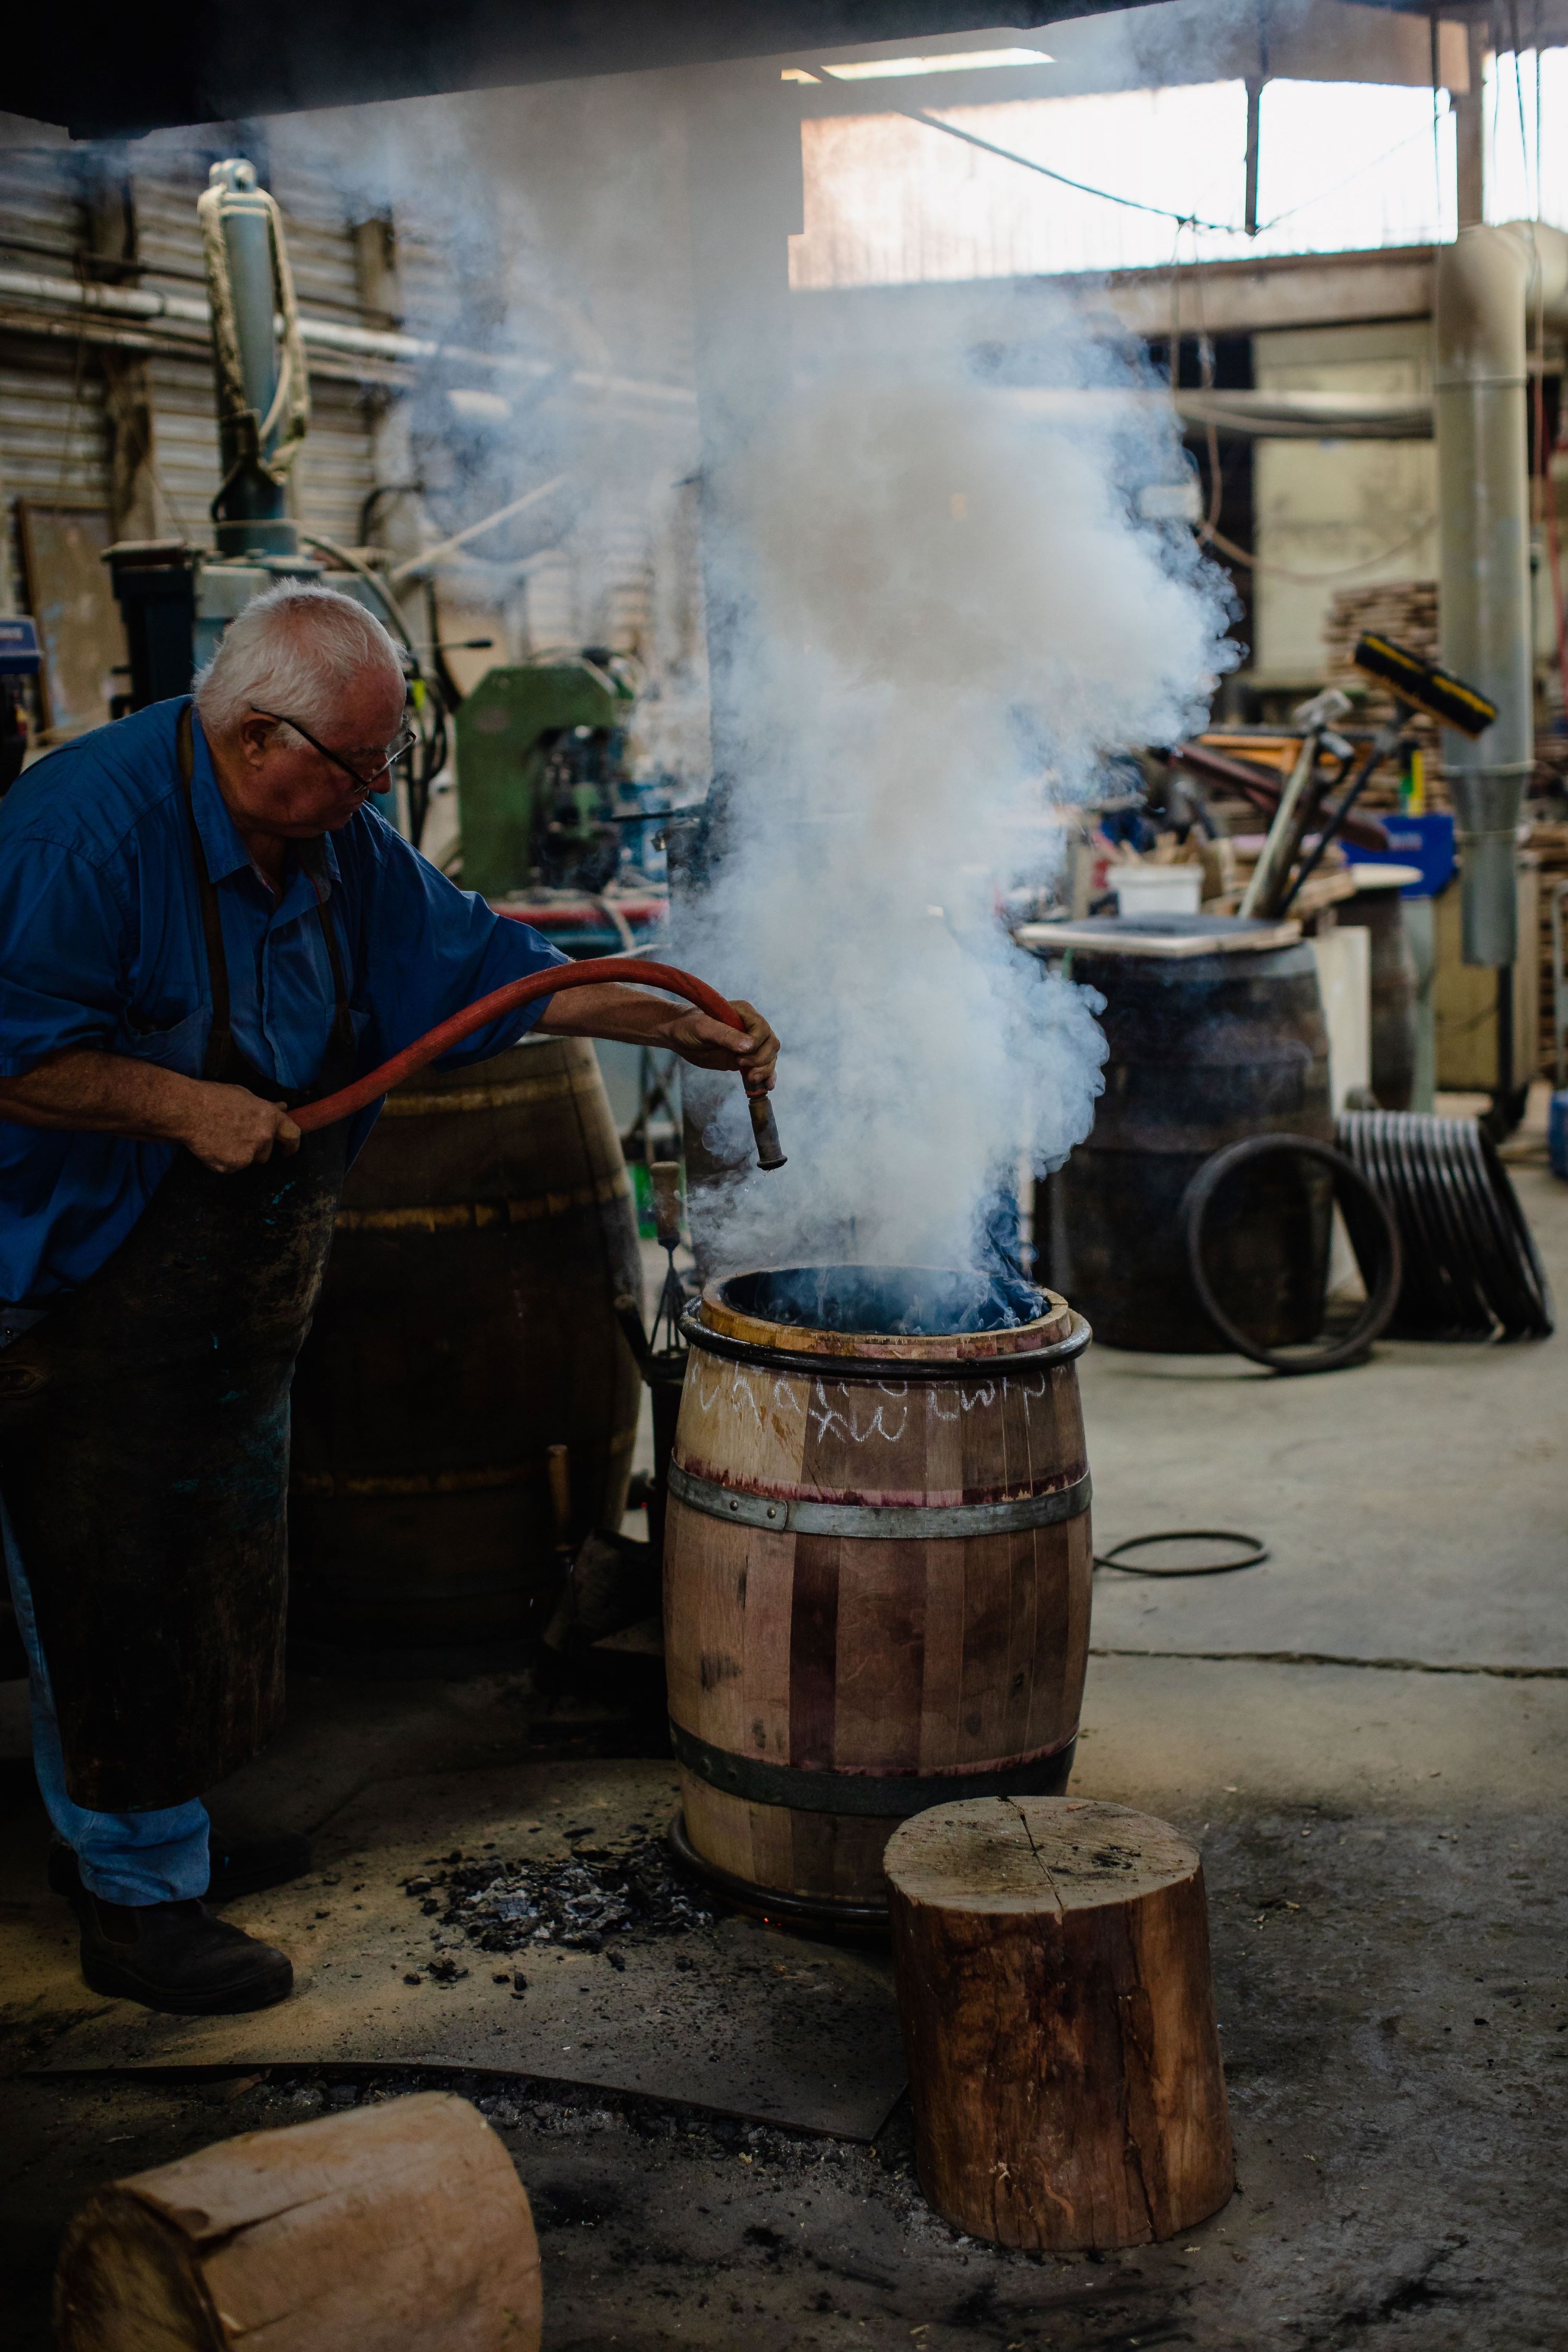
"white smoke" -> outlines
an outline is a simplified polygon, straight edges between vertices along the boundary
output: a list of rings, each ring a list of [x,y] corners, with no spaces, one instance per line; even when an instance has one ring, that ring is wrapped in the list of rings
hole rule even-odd
[[[1168,422],[1114,393],[1109,366],[1063,306],[1052,370],[1068,397],[999,392],[941,352],[918,367],[850,363],[795,399],[782,425],[710,486],[723,572],[735,582],[734,631],[739,702],[755,717],[730,814],[731,847],[710,893],[681,924],[677,944],[697,967],[763,1008],[784,1041],[776,1104],[788,1166],[699,1199],[700,1247],[711,1266],[858,1262],[966,1265],[983,1259],[978,1227],[1000,1183],[1009,1191],[1021,1150],[1042,1171],[1059,1163],[1090,1128],[1105,1051],[1088,995],[1013,945],[995,911],[998,889],[1058,869],[1064,829],[1049,814],[1091,793],[1108,749],[1175,739],[1198,719],[1227,660],[1221,593],[1187,533],[1137,520],[1139,485],[1178,477],[1183,463]],[[742,1160],[748,1125],[733,1088],[702,1088],[715,1159]]]

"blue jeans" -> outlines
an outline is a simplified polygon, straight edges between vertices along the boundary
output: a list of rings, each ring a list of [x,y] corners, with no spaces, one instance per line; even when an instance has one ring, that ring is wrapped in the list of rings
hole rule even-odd
[[[61,1743],[47,1668],[38,1638],[31,1597],[8,1513],[0,1498],[0,1521],[6,1569],[18,1626],[28,1658],[34,1765],[44,1804],[55,1830],[76,1853],[83,1885],[104,1900],[125,1906],[142,1906],[204,1895],[209,1881],[208,1818],[205,1806],[195,1799],[172,1807],[119,1813],[92,1811],[79,1806],[67,1793]]]

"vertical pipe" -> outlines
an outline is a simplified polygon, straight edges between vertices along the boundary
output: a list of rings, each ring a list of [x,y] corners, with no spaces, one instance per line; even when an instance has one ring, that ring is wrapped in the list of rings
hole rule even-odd
[[[271,415],[279,383],[279,359],[274,320],[276,302],[269,220],[265,206],[256,196],[238,191],[226,197],[220,215],[228,264],[246,404],[263,421]],[[269,456],[277,436],[276,426],[261,446],[263,457]]]
[[[1253,77],[1246,82],[1247,107],[1244,229],[1249,238],[1258,235],[1258,202],[1260,142],[1260,103],[1264,82]]]
[[[1435,404],[1438,479],[1440,612],[1445,662],[1499,704],[1499,719],[1479,740],[1450,735],[1445,759],[1456,804],[1462,859],[1462,951],[1467,963],[1505,971],[1518,953],[1515,838],[1525,784],[1533,765],[1534,655],[1530,566],[1529,472],[1526,399],[1529,337],[1548,329],[1560,333],[1568,319],[1568,236],[1542,223],[1462,227],[1454,244],[1438,248],[1435,305]]]
[[[250,163],[234,157],[213,166],[207,189],[200,202],[214,334],[222,485],[213,509],[220,554],[298,553],[298,527],[289,519],[285,471],[274,462],[288,432],[297,439],[301,419],[275,414],[285,362],[275,326],[277,310],[290,309],[274,242],[272,208]]]
[[[1445,757],[1457,809],[1462,860],[1463,954],[1467,963],[1500,968],[1512,964],[1516,950],[1515,830],[1533,754],[1533,677],[1526,421],[1526,302],[1534,260],[1526,235],[1518,227],[1471,226],[1439,251],[1436,268],[1435,401],[1438,477],[1440,607],[1444,659],[1452,669],[1499,704],[1499,719],[1479,740],[1450,733]]]
[[[1458,226],[1460,230],[1484,221],[1484,74],[1489,36],[1485,26],[1474,21],[1465,27],[1468,57],[1468,89],[1449,91],[1456,126]]]

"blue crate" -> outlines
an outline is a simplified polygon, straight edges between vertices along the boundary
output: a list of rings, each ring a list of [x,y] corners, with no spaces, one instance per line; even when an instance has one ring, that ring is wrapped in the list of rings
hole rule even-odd
[[[1568,1090],[1553,1092],[1550,1101],[1548,1123],[1548,1155],[1551,1167],[1559,1178],[1568,1181]]]
[[[1394,812],[1379,812],[1390,843],[1386,853],[1358,848],[1347,851],[1352,864],[1395,864],[1419,866],[1422,882],[1405,887],[1400,895],[1405,898],[1436,898],[1446,888],[1456,869],[1455,817],[1447,812],[1415,815]]]
[[[0,616],[0,677],[36,676],[40,667],[40,650],[35,622],[27,616]]]

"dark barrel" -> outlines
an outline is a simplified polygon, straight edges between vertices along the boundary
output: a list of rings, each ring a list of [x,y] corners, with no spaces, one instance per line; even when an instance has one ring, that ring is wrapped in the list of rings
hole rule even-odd
[[[1103,1343],[1159,1352],[1220,1352],[1228,1345],[1207,1320],[1187,1270],[1178,1210],[1190,1179],[1211,1153],[1247,1136],[1281,1131],[1333,1142],[1326,1032],[1312,949],[1301,942],[1256,949],[1243,944],[1249,932],[1278,939],[1279,927],[1205,916],[1078,922],[1069,976],[1106,998],[1102,1019],[1110,1051],[1092,1133],[1036,1194],[1036,1237],[1040,1277],[1072,1297]],[[1295,1160],[1266,1161],[1226,1181],[1209,1217],[1208,1266],[1218,1299],[1237,1323],[1271,1348],[1308,1342],[1321,1330],[1331,1225],[1331,1182],[1326,1171]]]
[[[534,1642],[554,1602],[563,1572],[546,1459],[552,1444],[568,1447],[573,1542],[597,1528],[616,1528],[624,1510],[640,1397],[637,1371],[613,1312],[617,1291],[641,1297],[640,1263],[627,1176],[595,1053],[585,1040],[544,1038],[452,1075],[418,1074],[394,1093],[345,1186],[321,1300],[295,1377],[290,1506],[291,1637],[357,1649],[444,1653]]]
[[[1341,904],[1334,911],[1338,925],[1365,928],[1369,935],[1371,1022],[1371,1086],[1380,1108],[1390,1111],[1408,1111],[1412,1102],[1417,1040],[1416,1013],[1417,972],[1405,926],[1400,880],[1413,870],[1363,866],[1356,870],[1361,887],[1355,898]]]

